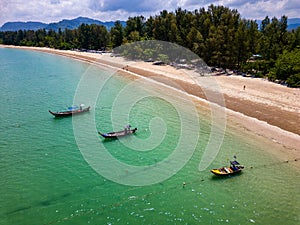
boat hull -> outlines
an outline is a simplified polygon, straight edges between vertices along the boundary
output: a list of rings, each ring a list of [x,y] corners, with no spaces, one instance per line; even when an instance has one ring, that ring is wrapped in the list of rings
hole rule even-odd
[[[107,139],[112,139],[126,136],[134,134],[136,132],[137,128],[135,128],[130,130],[124,131],[126,130],[114,132],[104,133],[98,132],[101,136]]]
[[[90,106],[81,110],[80,109],[71,111],[54,112],[53,113],[50,109],[49,112],[49,113],[56,117],[67,117],[79,114],[86,112],[88,112],[90,110]]]
[[[240,164],[235,160],[234,161],[230,161],[230,166],[225,166],[220,168],[214,169],[211,170],[212,173],[217,176],[226,176],[233,175],[241,173],[244,168],[244,166]]]
[[[222,177],[226,176],[235,175],[240,173],[243,171],[240,169],[235,171],[229,172],[224,171],[220,168],[221,169],[212,169],[211,171],[214,175],[219,176],[224,176]]]

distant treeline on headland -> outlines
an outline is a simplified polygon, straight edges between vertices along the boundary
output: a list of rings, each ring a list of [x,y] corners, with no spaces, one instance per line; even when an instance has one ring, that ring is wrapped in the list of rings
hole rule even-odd
[[[61,49],[67,49],[96,50],[105,51],[110,50],[123,44],[145,40],[159,40],[171,42],[187,48],[191,50],[206,62],[209,66],[213,66],[230,69],[236,69],[245,73],[249,73],[257,77],[267,77],[271,80],[285,82],[291,87],[300,87],[300,26],[295,30],[287,31],[287,16],[282,16],[279,20],[275,17],[271,19],[267,17],[262,21],[260,26],[253,20],[242,19],[237,10],[221,6],[210,5],[207,10],[203,8],[193,11],[189,11],[178,8],[175,12],[161,11],[159,15],[151,16],[147,19],[143,16],[129,17],[124,28],[118,20],[109,31],[104,26],[92,24],[93,25],[82,24],[76,29],[71,30],[67,29],[57,31],[41,29],[36,31],[26,30],[0,32],[0,44],[11,45],[46,47]]]

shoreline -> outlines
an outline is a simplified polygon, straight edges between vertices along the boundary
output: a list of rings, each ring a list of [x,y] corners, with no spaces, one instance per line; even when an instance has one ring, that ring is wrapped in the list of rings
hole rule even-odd
[[[235,76],[214,76],[213,78],[219,83],[219,91],[221,91],[224,97],[226,109],[226,116],[228,121],[246,131],[269,140],[273,143],[278,144],[286,150],[279,155],[286,156],[284,160],[300,159],[300,103],[298,103],[300,98],[300,89],[292,89],[273,83],[256,78],[247,78]],[[194,79],[185,74],[192,72],[182,69],[176,69],[170,66],[160,66],[152,65],[152,63],[128,61],[120,57],[111,57],[108,52],[102,55],[97,53],[79,52],[46,48],[0,45],[3,48],[11,48],[33,50],[64,56],[103,67],[116,69],[118,73],[124,73],[149,79],[170,86],[170,82],[164,82],[166,78],[176,84],[172,88],[176,89],[176,85],[185,89],[186,93],[196,98],[196,102],[203,102],[199,105],[208,105],[207,97],[201,88],[196,84]],[[213,79],[209,77],[203,77],[200,79]],[[245,90],[242,89],[245,84]],[[158,79],[163,77],[164,80]]]

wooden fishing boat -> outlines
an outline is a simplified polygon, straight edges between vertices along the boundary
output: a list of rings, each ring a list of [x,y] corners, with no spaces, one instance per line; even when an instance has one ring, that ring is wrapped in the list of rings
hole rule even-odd
[[[227,176],[237,174],[241,172],[244,168],[244,166],[240,164],[240,163],[235,160],[231,161],[230,160],[230,165],[229,167],[225,166],[217,169],[212,169],[211,172],[217,176]]]
[[[58,117],[66,117],[82,113],[87,112],[90,110],[90,106],[89,106],[85,108],[84,109],[82,104],[80,107],[76,106],[69,107],[66,111],[54,112],[50,110],[49,111],[53,116]]]
[[[126,126],[124,130],[115,132],[104,133],[98,132],[102,137],[107,138],[115,138],[122,137],[133,134],[136,132],[137,128],[131,129],[130,127],[132,126]]]

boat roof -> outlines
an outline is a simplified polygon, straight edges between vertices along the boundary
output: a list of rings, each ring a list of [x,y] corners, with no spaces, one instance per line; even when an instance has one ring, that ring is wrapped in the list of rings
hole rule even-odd
[[[240,163],[235,160],[234,161],[230,161],[231,165],[240,165]]]
[[[69,109],[67,110],[72,110],[77,109],[80,107],[78,106],[72,106],[67,108]]]

